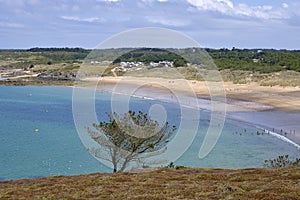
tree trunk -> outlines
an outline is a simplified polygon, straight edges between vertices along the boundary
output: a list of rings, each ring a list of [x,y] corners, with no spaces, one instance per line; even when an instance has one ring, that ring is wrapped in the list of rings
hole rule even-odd
[[[116,158],[117,154],[116,149],[113,149],[113,153],[112,157],[113,169],[114,167],[113,172],[116,173],[117,171],[117,162]]]
[[[131,153],[131,154],[127,156],[120,170],[120,171],[124,171],[127,166],[128,162],[132,159],[132,154],[134,153]]]

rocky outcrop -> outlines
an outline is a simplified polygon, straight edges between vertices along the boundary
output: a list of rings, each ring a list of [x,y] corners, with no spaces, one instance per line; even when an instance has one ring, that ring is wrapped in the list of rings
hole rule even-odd
[[[47,71],[42,73],[41,73],[36,77],[39,79],[56,80],[73,81],[76,79],[76,73],[72,72],[68,72],[52,71]]]

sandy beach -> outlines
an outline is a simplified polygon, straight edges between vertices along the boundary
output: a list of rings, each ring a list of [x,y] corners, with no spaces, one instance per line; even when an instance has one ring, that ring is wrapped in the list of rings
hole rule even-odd
[[[300,87],[260,86],[254,82],[247,84],[234,84],[230,82],[219,83],[224,87],[228,104],[233,105],[232,109],[238,109],[235,111],[254,111],[277,110],[285,112],[300,112]],[[205,82],[199,81],[176,79],[153,78],[129,77],[101,77],[101,79],[92,77],[84,79],[90,81],[98,81],[98,89],[111,90],[117,85],[119,89],[131,88],[133,85],[146,88],[149,90],[154,89],[164,91],[163,88],[170,90],[186,95],[192,95],[191,92],[194,92],[198,97],[209,98],[210,94]],[[187,89],[187,84],[192,90]]]
[[[247,122],[271,130],[275,130],[299,144],[300,144],[300,88],[296,87],[284,87],[276,86],[270,87],[264,86],[260,86],[256,83],[244,84],[234,84],[230,82],[217,83],[217,86],[221,88],[226,96],[226,116],[232,119]],[[183,104],[201,109],[210,109],[211,99],[222,94],[217,92],[210,94],[211,88],[207,88],[207,83],[198,81],[179,79],[174,79],[134,77],[122,76],[124,77],[91,77],[83,79],[86,85],[93,87],[97,87],[97,89],[107,91],[136,96],[143,98],[148,98],[171,102],[176,102],[178,98],[184,98]],[[198,100],[198,105],[189,105],[196,96]]]

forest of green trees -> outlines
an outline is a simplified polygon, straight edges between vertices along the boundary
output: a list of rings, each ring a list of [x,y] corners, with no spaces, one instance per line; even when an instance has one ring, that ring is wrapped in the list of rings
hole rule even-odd
[[[171,61],[174,62],[174,66],[177,67],[184,66],[189,62],[184,58],[171,51],[155,48],[140,48],[142,49],[137,49],[130,51],[127,53],[123,54],[114,60],[113,63],[128,62],[142,62],[146,64],[148,64],[151,62],[167,61]]]
[[[173,61],[175,66],[176,67],[185,65],[189,62],[193,64],[204,64],[201,56],[196,56],[204,52],[212,58],[217,67],[221,70],[226,69],[235,70],[254,71],[264,73],[283,71],[290,70],[300,72],[300,50],[286,50],[264,49],[239,49],[235,48],[229,49],[212,49],[208,48],[204,49],[197,48],[177,49],[155,49],[151,48],[133,49],[115,49],[91,50],[79,48],[33,48],[26,50],[0,50],[0,60],[15,60],[16,62],[10,65],[50,64],[61,63],[75,63],[73,62],[81,63],[84,59],[102,61],[112,61],[116,63],[123,61],[138,61],[148,63],[152,61],[154,62],[163,61]]]
[[[231,49],[233,50],[223,49],[215,50],[211,49],[207,49],[207,51],[214,60],[215,64],[217,65],[219,69],[247,70],[252,71],[257,71],[266,73],[271,72],[286,70],[292,70],[300,72],[300,50],[295,50],[291,51],[287,50],[262,49],[250,49],[252,50],[244,49],[245,50],[237,49]]]

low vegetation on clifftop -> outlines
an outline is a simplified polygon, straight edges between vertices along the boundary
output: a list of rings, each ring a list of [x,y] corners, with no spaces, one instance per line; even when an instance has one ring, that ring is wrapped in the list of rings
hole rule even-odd
[[[155,171],[141,173],[137,172],[107,173],[99,173],[95,174],[66,177],[62,176],[32,179],[28,179],[12,181],[4,181],[0,182],[0,199],[89,199],[158,199],[295,199],[299,199],[300,193],[300,167],[288,167],[290,168],[268,169],[243,169],[239,170],[219,169],[172,169],[162,168]]]

